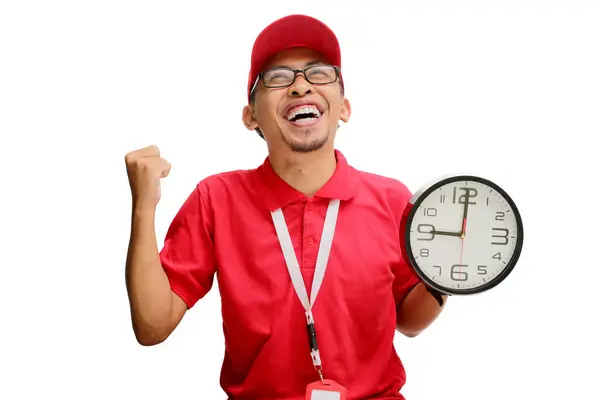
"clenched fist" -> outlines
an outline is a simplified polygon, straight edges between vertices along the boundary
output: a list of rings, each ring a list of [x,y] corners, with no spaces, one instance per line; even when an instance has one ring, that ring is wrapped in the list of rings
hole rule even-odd
[[[166,160],[160,157],[160,152],[157,146],[152,145],[147,147],[130,152],[125,157],[127,172],[132,194],[133,203],[138,206],[147,207],[145,206],[155,207],[160,199],[160,179],[166,177],[169,173],[171,166]]]

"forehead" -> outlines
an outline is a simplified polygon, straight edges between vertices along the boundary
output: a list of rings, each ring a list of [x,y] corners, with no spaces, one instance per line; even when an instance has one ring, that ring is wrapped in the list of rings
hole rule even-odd
[[[310,49],[304,48],[291,48],[278,53],[266,63],[263,69],[268,69],[277,66],[284,66],[292,68],[303,68],[311,64],[326,64],[327,60],[319,53]]]

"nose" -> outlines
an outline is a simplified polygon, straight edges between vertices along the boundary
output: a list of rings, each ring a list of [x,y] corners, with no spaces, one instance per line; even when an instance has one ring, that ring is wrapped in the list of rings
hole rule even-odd
[[[294,82],[288,89],[288,94],[291,96],[301,96],[306,95],[312,93],[312,88],[311,84],[307,81],[301,73],[297,74]]]

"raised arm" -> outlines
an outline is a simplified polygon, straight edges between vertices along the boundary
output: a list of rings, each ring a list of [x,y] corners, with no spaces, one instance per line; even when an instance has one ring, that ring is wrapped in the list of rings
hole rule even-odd
[[[125,159],[132,193],[132,210],[130,239],[126,262],[126,284],[129,300],[132,323],[136,339],[142,345],[154,345],[163,341],[172,333],[183,317],[187,309],[186,305],[171,289],[167,275],[161,265],[155,231],[155,216],[156,206],[160,198],[160,188],[159,179],[167,176],[170,170],[169,162],[161,158],[157,147],[152,146],[128,153]]]

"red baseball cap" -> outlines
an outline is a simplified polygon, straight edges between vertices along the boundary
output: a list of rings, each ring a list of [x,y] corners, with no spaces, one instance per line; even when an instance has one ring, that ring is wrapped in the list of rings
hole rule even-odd
[[[279,52],[294,47],[302,47],[312,49],[325,57],[330,64],[341,67],[341,55],[339,43],[333,31],[321,21],[305,15],[290,15],[277,20],[267,26],[257,37],[254,44],[251,57],[251,66],[248,81],[247,93],[249,97],[259,73],[269,59]]]

